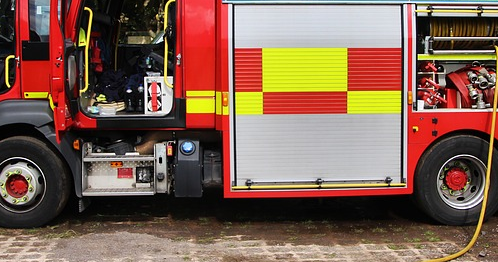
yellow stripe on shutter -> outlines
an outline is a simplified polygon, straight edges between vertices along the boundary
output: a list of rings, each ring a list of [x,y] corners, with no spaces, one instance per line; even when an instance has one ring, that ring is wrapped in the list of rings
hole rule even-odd
[[[236,115],[263,115],[263,92],[239,92],[235,94],[235,101],[236,105],[235,107],[236,111]]]
[[[347,57],[348,55],[347,48],[263,48],[262,52],[263,76],[263,92],[314,92],[347,91],[347,84],[348,68]]]
[[[401,108],[402,104],[401,97],[401,91],[348,91],[348,114],[397,114],[401,113]]]

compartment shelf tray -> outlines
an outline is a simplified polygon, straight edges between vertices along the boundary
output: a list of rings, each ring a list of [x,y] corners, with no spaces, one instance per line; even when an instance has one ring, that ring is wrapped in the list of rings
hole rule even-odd
[[[456,61],[461,60],[474,61],[495,60],[496,60],[496,54],[492,53],[494,54],[418,54],[417,59],[420,60],[439,60]]]

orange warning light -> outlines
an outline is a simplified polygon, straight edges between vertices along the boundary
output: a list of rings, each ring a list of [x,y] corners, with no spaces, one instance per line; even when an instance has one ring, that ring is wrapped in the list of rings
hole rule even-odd
[[[167,145],[167,156],[173,156],[173,149],[172,145]]]
[[[123,162],[121,161],[111,161],[110,164],[111,167],[115,168],[119,168],[123,167]]]
[[[78,150],[80,150],[80,141],[79,139],[75,139],[73,142],[73,149]]]
[[[225,107],[227,107],[229,103],[228,97],[228,93],[227,92],[223,92],[222,95],[222,105]]]

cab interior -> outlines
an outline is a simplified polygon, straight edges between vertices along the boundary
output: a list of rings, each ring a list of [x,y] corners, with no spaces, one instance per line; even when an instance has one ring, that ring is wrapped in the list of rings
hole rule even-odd
[[[175,29],[176,7],[173,1],[165,5],[164,1],[156,0],[147,1],[127,0],[123,1],[110,0],[106,1],[86,1],[77,21],[77,33],[74,51],[70,60],[74,60],[74,66],[77,78],[71,91],[73,103],[79,110],[91,118],[152,117],[164,117],[174,114],[174,97],[173,86],[175,43]]]

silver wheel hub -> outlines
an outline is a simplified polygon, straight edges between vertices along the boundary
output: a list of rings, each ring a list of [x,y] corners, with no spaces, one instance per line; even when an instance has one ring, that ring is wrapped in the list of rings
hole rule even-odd
[[[44,178],[40,170],[35,164],[28,160],[23,158],[14,158],[6,160],[2,164],[3,168],[0,173],[0,198],[1,200],[0,205],[5,205],[10,210],[16,212],[25,210],[29,206],[37,205],[35,203],[41,199],[36,197],[44,193],[45,186],[44,183]]]
[[[455,156],[445,162],[439,171],[437,181],[438,193],[442,200],[448,205],[453,208],[463,210],[473,208],[482,202],[484,194],[484,190],[485,176],[487,168],[483,162],[475,156],[462,154]]]

